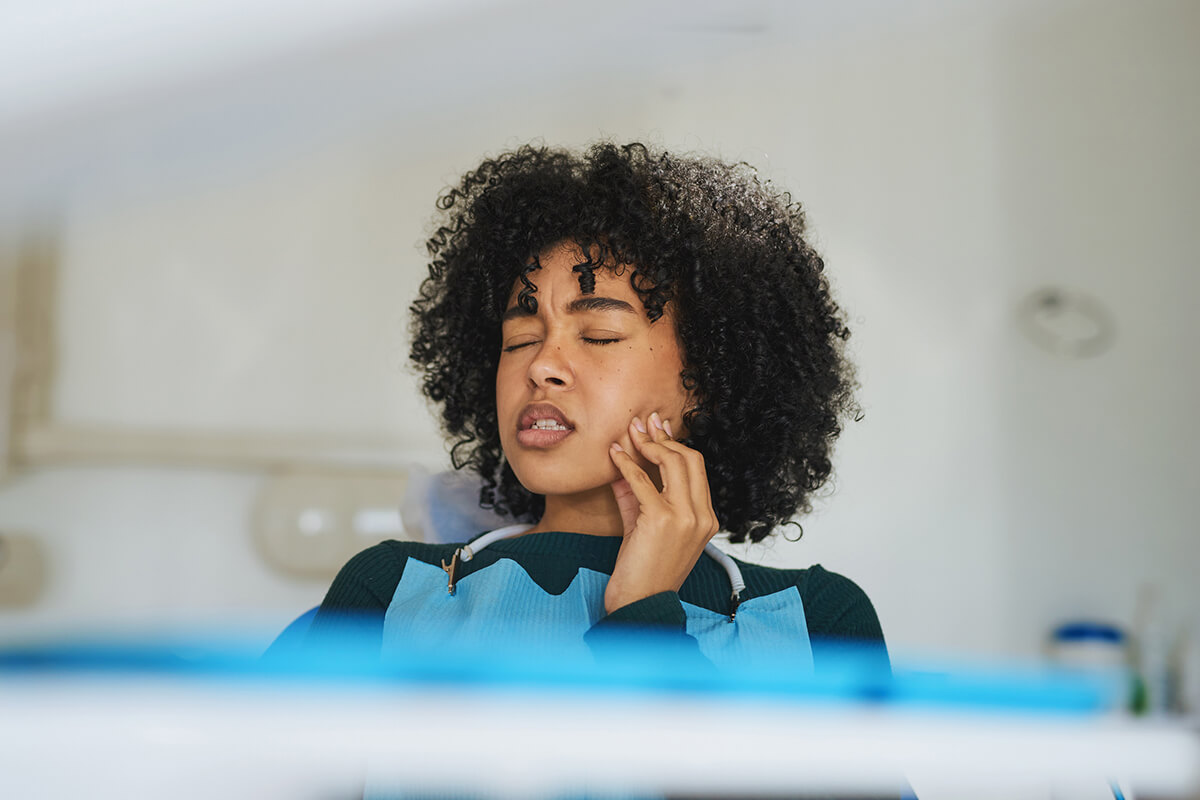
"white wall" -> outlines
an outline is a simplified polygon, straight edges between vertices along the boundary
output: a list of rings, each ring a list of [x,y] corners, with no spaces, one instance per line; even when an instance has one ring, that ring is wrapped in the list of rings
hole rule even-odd
[[[802,11],[782,16],[758,39],[706,35],[696,53],[679,44],[555,84],[553,64],[569,55],[569,37],[532,44],[546,70],[501,91],[498,79],[389,117],[387,124],[265,154],[253,148],[229,157],[222,170],[179,168],[168,183],[153,162],[124,161],[103,180],[73,189],[64,211],[57,416],[66,420],[190,430],[294,430],[403,436],[417,462],[436,464],[439,450],[404,362],[404,310],[421,273],[424,226],[436,191],[487,152],[534,137],[575,145],[600,136],[643,138],[753,162],[802,200],[854,329],[866,417],[843,435],[833,492],[806,524],[804,540],[747,550],[772,565],[821,563],[857,579],[874,599],[893,648],[1029,655],[1054,621],[1086,614],[1130,623],[1139,586],[1158,585],[1166,615],[1199,624],[1200,601],[1190,579],[1200,551],[1188,513],[1200,486],[1191,464],[1200,384],[1190,352],[1200,337],[1189,307],[1197,296],[1193,221],[1200,217],[1200,176],[1194,151],[1200,132],[1200,9],[1189,3],[1063,3],[1033,9],[999,4],[908,17],[892,9],[806,33]],[[56,580],[40,609],[0,615],[0,624],[64,625],[79,617],[125,619],[213,616],[249,610],[280,623],[319,599],[323,586],[274,576],[256,559],[247,529],[256,475],[145,468],[46,469],[0,489],[0,529],[24,528],[45,538]],[[1119,327],[1114,349],[1090,361],[1059,360],[1033,347],[1018,331],[1015,308],[1025,294],[1048,283],[1084,290],[1112,308]],[[178,580],[133,580],[172,564],[187,566]]]
[[[1197,53],[1200,9],[1195,3],[1115,5],[1104,14],[1063,15],[1020,33],[1021,57],[1003,74],[995,96],[1006,124],[1001,144],[1008,157],[1000,185],[1007,200],[1002,235],[1007,243],[1003,290],[1010,301],[1034,281],[1063,283],[1084,289],[1110,306],[1119,328],[1113,351],[1097,359],[1063,365],[1008,340],[999,372],[1005,390],[1001,396],[1003,521],[1015,591],[1010,608],[1020,618],[1045,623],[1059,614],[1091,612],[1128,620],[1139,590],[1153,586],[1166,624],[1200,623],[1200,591],[1194,583],[1200,550],[1195,513],[1200,479],[1194,460],[1200,433],[1193,417],[1200,406],[1200,374],[1195,353],[1200,334],[1195,308],[1200,292],[1196,220],[1200,218],[1200,72]]]

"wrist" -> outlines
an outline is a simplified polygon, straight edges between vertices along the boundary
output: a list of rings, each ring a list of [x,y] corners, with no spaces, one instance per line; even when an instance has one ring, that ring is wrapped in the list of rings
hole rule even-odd
[[[617,610],[655,595],[666,592],[677,592],[680,586],[647,582],[639,584],[624,580],[615,575],[610,580],[607,586],[604,597],[605,613],[610,614]]]

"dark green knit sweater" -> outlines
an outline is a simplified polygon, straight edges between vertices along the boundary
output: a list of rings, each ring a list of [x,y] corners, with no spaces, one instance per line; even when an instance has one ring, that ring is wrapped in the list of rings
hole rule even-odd
[[[848,641],[877,645],[882,658],[887,658],[883,637],[875,611],[865,593],[854,582],[816,566],[799,570],[775,569],[738,561],[747,588],[740,594],[742,602],[796,586],[801,597],[816,664],[819,668],[822,642]],[[377,625],[382,636],[384,618],[409,557],[436,566],[449,561],[457,545],[435,545],[411,542],[387,541],[359,553],[345,565],[331,586],[313,623],[312,631],[317,634],[350,615]],[[563,593],[582,567],[611,576],[622,539],[560,532],[530,534],[498,541],[458,567],[457,580],[505,559],[515,560],[544,591],[554,595]],[[730,611],[730,580],[723,568],[710,557],[702,556],[678,592],[664,592],[639,600],[604,617],[595,628],[634,624],[684,631],[686,619],[682,601],[720,613]]]

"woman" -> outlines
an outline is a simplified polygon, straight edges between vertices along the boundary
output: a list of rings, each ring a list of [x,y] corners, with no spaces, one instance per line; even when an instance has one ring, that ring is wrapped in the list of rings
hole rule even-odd
[[[776,570],[735,561],[709,545],[719,530],[732,542],[761,541],[811,507],[809,498],[831,473],[830,450],[845,415],[854,413],[852,370],[842,354],[847,331],[823,273],[823,262],[805,241],[801,208],[743,166],[653,152],[642,145],[598,144],[582,154],[530,146],[487,160],[438,200],[443,219],[427,245],[433,261],[413,308],[411,359],[423,373],[423,391],[439,408],[456,468],[476,471],[482,480],[480,503],[519,523],[457,547],[388,541],[354,557],[336,578],[313,624],[317,632],[349,614],[364,616],[386,649],[417,636],[468,637],[482,643],[552,631],[583,646],[600,630],[647,626],[669,633],[719,665],[781,657],[811,659],[811,639],[868,641],[884,653],[882,635],[871,602],[851,581],[820,569]]]

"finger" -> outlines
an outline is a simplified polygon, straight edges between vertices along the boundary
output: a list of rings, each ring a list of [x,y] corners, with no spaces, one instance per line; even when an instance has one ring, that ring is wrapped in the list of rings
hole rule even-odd
[[[647,431],[643,433],[636,423],[641,421],[636,418],[630,428],[630,439],[642,457],[658,468],[659,475],[663,488],[663,494],[678,503],[684,500],[682,493],[691,494],[687,461],[682,452],[671,447],[672,442],[661,428],[656,428],[652,422],[644,427]],[[662,440],[655,442],[652,431],[656,431]]]
[[[624,478],[619,478],[610,485],[619,509],[624,531],[627,533],[635,527],[639,515],[640,505],[628,481]]]
[[[628,451],[631,456],[636,457],[641,451],[644,444],[653,442],[653,435],[654,427],[648,418],[645,422],[638,416],[634,416],[631,420],[628,426],[628,436],[633,448]]]
[[[693,512],[712,515],[711,492],[702,455],[695,450],[673,440],[667,429],[668,423],[655,411],[642,425],[640,419],[635,418],[632,424],[631,439],[645,458],[659,467],[659,475],[663,488],[663,497],[672,505],[686,504]],[[654,446],[663,447],[679,456],[682,460],[663,454],[656,457]],[[643,436],[634,436],[633,432],[643,433]]]
[[[689,486],[692,496],[697,504],[707,509],[712,509],[711,489],[707,473],[706,465],[702,454],[694,450],[689,450],[685,455],[689,465],[688,470]]]
[[[666,425],[663,420],[657,412],[653,412],[650,416],[646,426],[651,439],[657,443],[663,443],[672,439],[671,435],[666,429]]]
[[[654,444],[678,454],[684,459],[686,480],[686,484],[694,504],[706,508],[711,508],[711,491],[707,476],[706,468],[703,456],[697,451],[681,443],[669,438],[664,438],[660,440],[655,440]],[[656,424],[655,418],[652,414],[651,422]],[[664,475],[664,488],[667,484],[667,479]],[[652,425],[648,426],[648,430],[654,429]],[[651,460],[648,454],[646,459]]]
[[[645,471],[636,462],[631,455],[622,448],[619,444],[614,442],[610,447],[610,457],[614,464],[629,487],[640,506],[651,507],[661,504],[662,500],[657,488]]]
[[[658,442],[653,437],[656,426],[654,415],[644,425],[636,416],[630,423],[629,438],[644,459],[657,466],[663,489],[661,493],[654,487],[653,500],[662,510],[673,509],[672,513],[687,519],[686,526],[698,525],[706,529],[709,536],[718,530],[703,458],[699,452],[665,436],[665,428],[657,428],[660,434]],[[648,481],[648,476],[631,457],[630,461]],[[647,499],[641,500],[644,505],[650,505],[647,491]]]

